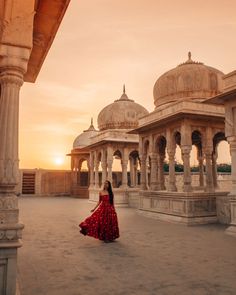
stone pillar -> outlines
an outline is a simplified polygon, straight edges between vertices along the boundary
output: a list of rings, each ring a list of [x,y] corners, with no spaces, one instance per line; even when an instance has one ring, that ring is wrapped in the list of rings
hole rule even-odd
[[[204,160],[203,156],[198,155],[200,156],[198,156],[199,170],[199,186],[203,188],[204,186],[204,169],[203,160]]]
[[[122,160],[122,164],[121,162],[122,168],[122,187],[125,188],[127,187],[127,171],[128,161],[126,160]]]
[[[204,143],[204,145],[203,150],[206,162],[206,184],[205,191],[210,192],[214,192],[213,178],[212,169],[212,162],[213,144],[213,138],[212,129],[209,127],[207,127],[206,130],[206,140]]]
[[[232,160],[231,165],[231,172],[232,188],[230,194],[236,197],[236,135],[235,137],[228,139],[230,145],[230,149],[231,159]]]
[[[94,186],[94,157],[93,153],[90,153],[90,157],[89,161],[90,165],[89,163],[90,178],[89,181],[90,179],[90,183],[89,188],[93,188]]]
[[[236,136],[230,136],[232,137],[227,137],[227,139],[230,145],[231,161],[231,175],[232,187],[231,191],[229,195],[230,201],[230,207],[231,219],[230,226],[227,228],[226,233],[232,235],[236,237]]]
[[[216,152],[212,154],[212,170],[213,180],[213,184],[214,188],[218,188],[217,175],[217,156],[218,158],[217,152]]]
[[[205,190],[209,192],[213,192],[214,190],[213,180],[212,169],[212,152],[207,151],[205,152],[206,166],[206,186]]]
[[[107,178],[107,162],[105,154],[105,151],[103,151],[102,154],[101,164],[102,170],[102,182],[101,186],[103,189],[103,186]]]
[[[111,183],[111,185],[113,180],[112,177],[112,173],[113,157],[113,150],[111,146],[109,146],[107,150],[107,171],[108,169],[107,174],[107,178]]]
[[[213,147],[209,146],[205,149],[204,154],[205,152],[206,166],[206,184],[205,191],[210,192],[214,192],[213,178],[212,169],[212,148]]]
[[[19,217],[18,200],[16,196],[15,191],[18,180],[19,171],[18,166],[19,161],[18,156],[18,132],[19,110],[19,92],[23,82],[23,70],[19,67],[13,67],[5,62],[5,57],[1,57],[0,62],[0,83],[1,87],[0,106],[0,186],[0,271],[0,294],[15,295],[16,285],[16,274],[17,270],[16,266],[17,254],[17,250],[21,245],[21,240],[23,225],[19,223]]]
[[[132,157],[129,158],[130,168],[130,183],[131,187],[134,187],[135,185],[135,166],[134,161],[136,160]]]
[[[122,186],[120,187],[125,188],[127,188],[128,178],[127,179],[127,174],[128,158],[129,160],[128,153],[128,149],[126,148],[124,148],[123,152],[122,161],[121,159],[122,173]]]
[[[136,158],[135,157],[133,166],[134,168],[134,187],[137,187],[138,185],[138,158]]]
[[[77,183],[76,181],[77,186],[81,186],[81,171],[82,163],[81,159],[78,159],[77,174]]]
[[[73,188],[75,184],[75,156],[72,155],[71,158],[71,181],[72,187],[71,191],[73,195]]]
[[[150,189],[153,190],[157,190],[159,189],[157,179],[157,155],[156,153],[152,153],[151,155],[150,153],[151,161],[151,167],[150,184]]]
[[[146,155],[140,155],[140,165],[141,181],[141,188],[142,190],[146,190],[147,189],[146,178]]]
[[[175,148],[168,148],[167,151],[169,159],[169,183],[168,190],[171,191],[177,191],[176,183],[175,172]]]
[[[99,162],[100,162],[98,158],[98,153],[96,150],[94,159],[95,175],[94,186],[95,188],[99,188]]]
[[[157,163],[157,168],[158,166],[157,173],[157,189],[160,190],[164,190],[166,189],[165,186],[164,170],[163,168],[165,156],[164,154],[158,154],[157,159],[158,160]]]
[[[184,169],[183,182],[183,191],[186,192],[192,191],[191,180],[191,175],[190,162],[190,158],[191,146],[189,145],[181,145],[181,152],[183,163]]]

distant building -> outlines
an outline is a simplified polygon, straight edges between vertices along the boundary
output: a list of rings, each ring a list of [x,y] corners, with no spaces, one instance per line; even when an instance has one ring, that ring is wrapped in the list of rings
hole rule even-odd
[[[208,104],[204,102],[211,97],[219,95],[223,90],[223,73],[215,68],[207,66],[200,62],[193,61],[189,52],[188,60],[175,68],[163,74],[155,83],[153,92],[155,108],[153,112],[149,113],[141,106],[130,100],[124,91],[120,99],[105,107],[98,116],[98,126],[99,130],[95,130],[93,124],[85,131],[75,139],[71,154],[72,188],[73,194],[85,194],[86,188],[89,195],[89,200],[98,200],[98,192],[106,178],[112,182],[115,191],[116,203],[131,204],[130,200],[135,198],[135,205],[140,208],[143,214],[154,215],[155,217],[188,223],[204,223],[215,222],[221,218],[225,222],[229,222],[229,203],[225,193],[219,190],[219,186],[217,178],[217,168],[218,144],[225,139],[224,106]],[[197,149],[198,174],[191,175],[190,164],[190,154],[193,146]],[[179,148],[183,162],[184,170],[182,178],[175,172],[176,152]],[[120,158],[122,170],[122,177],[118,181],[117,172],[113,164],[116,158]],[[223,218],[217,216],[217,201],[220,198],[224,208]],[[88,176],[85,181],[81,169],[83,160],[87,162]],[[165,175],[163,167],[166,161],[169,166],[169,173]]]

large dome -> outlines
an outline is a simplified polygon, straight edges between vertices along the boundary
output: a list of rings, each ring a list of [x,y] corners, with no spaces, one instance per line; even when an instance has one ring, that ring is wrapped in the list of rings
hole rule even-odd
[[[154,103],[156,107],[160,106],[164,104],[182,100],[195,100],[202,101],[208,98],[218,94],[222,92],[222,77],[224,74],[220,71],[214,68],[207,66],[202,63],[198,62],[194,62],[191,58],[191,53],[189,52],[188,56],[188,60],[184,63],[169,71],[163,74],[156,82],[154,86],[153,92],[154,98]]]
[[[90,144],[91,142],[91,137],[97,134],[98,131],[94,128],[93,123],[93,121],[91,121],[91,123],[90,127],[78,136],[76,138],[74,141],[73,146],[73,148],[81,148],[86,146]]]
[[[132,129],[138,127],[138,119],[145,115],[149,113],[144,107],[139,104],[135,103],[133,100],[129,99],[125,92],[125,86],[121,98],[117,100],[107,106],[99,113],[98,118],[98,127],[100,130],[113,129]]]

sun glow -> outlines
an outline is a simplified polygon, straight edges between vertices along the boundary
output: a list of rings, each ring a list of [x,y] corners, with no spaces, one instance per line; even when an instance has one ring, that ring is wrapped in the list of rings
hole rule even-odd
[[[64,158],[62,156],[58,156],[53,159],[55,165],[60,166],[64,164]]]

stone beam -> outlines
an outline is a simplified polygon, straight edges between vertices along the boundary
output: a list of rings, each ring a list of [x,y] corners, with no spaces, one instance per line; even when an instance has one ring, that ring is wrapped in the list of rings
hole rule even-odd
[[[61,22],[69,4],[71,0],[40,0],[36,2],[35,13],[33,28],[33,46],[28,64],[28,69],[23,79],[27,82],[35,82],[43,63],[52,44]]]

